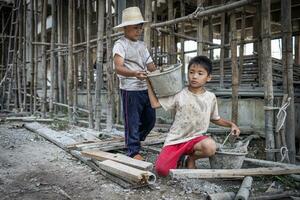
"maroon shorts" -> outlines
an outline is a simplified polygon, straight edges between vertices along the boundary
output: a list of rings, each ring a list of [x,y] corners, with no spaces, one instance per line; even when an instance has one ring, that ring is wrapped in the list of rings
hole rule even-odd
[[[209,137],[207,136],[200,136],[198,137],[193,139],[189,141],[177,144],[165,146],[161,151],[156,161],[155,166],[156,171],[158,175],[163,176],[167,176],[169,173],[170,169],[176,169],[178,161],[182,155],[189,155],[193,153],[194,151],[194,145],[203,140]]]

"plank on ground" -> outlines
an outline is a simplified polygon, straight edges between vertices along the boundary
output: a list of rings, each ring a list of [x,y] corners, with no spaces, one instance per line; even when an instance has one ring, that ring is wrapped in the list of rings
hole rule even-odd
[[[152,170],[153,168],[153,164],[148,162],[143,161],[134,159],[125,155],[117,153],[117,154],[110,153],[101,151],[93,150],[87,150],[81,152],[82,155],[102,161],[107,160],[112,160],[117,162],[120,163],[140,169],[145,170]]]

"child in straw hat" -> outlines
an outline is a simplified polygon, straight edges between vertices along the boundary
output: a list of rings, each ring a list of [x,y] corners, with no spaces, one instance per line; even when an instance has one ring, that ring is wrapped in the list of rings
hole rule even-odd
[[[114,28],[122,28],[125,35],[115,42],[113,49],[114,67],[119,79],[119,85],[122,98],[124,118],[125,130],[125,143],[127,147],[127,155],[139,160],[143,160],[142,156],[139,153],[141,147],[140,142],[144,140],[154,126],[156,117],[155,114],[155,110],[151,107],[147,91],[147,84],[145,80],[146,76],[146,71],[154,71],[156,68],[148,50],[144,42],[138,40],[142,34],[143,24],[146,23],[138,7],[130,7],[123,10],[122,15],[122,23]]]

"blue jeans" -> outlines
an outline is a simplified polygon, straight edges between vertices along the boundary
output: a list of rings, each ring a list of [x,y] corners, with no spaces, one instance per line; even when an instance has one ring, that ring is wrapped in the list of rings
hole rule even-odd
[[[125,142],[127,149],[127,155],[132,157],[139,153],[141,146],[140,141],[144,141],[146,137],[150,132],[154,126],[156,118],[155,111],[151,106],[147,90],[139,91],[131,91],[121,90],[122,101],[123,105],[123,109],[125,129]]]

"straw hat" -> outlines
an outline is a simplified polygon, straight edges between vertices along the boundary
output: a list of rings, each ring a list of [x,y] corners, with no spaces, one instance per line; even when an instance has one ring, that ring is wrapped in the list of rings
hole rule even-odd
[[[125,26],[131,25],[142,24],[140,23],[145,23],[148,21],[144,21],[143,17],[139,8],[137,7],[131,7],[124,9],[122,13],[122,23],[117,26],[113,27],[116,28],[121,28]]]

